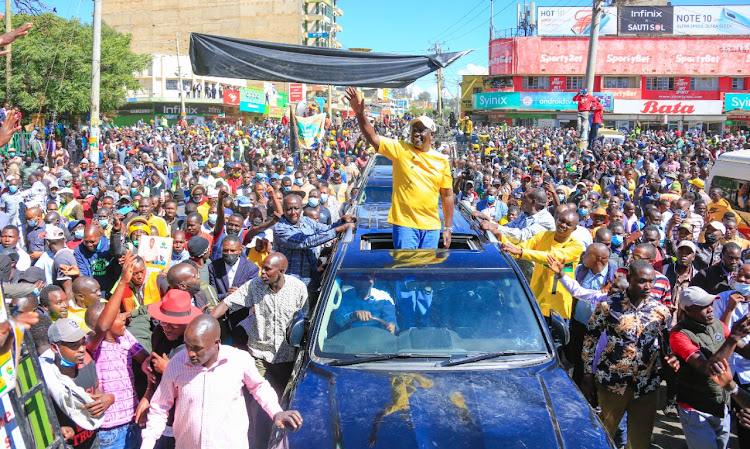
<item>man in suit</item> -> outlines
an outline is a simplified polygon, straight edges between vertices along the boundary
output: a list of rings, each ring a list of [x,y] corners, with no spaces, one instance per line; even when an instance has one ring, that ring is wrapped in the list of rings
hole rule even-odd
[[[259,271],[257,266],[252,262],[241,256],[242,246],[239,237],[232,235],[228,235],[223,239],[222,246],[222,257],[211,262],[209,266],[209,282],[216,288],[219,301],[221,301],[236,290],[245,283],[258,276]]]

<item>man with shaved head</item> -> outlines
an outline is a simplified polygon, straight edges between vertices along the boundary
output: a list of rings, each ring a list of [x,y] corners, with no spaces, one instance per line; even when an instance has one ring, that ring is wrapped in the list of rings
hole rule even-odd
[[[83,329],[88,331],[89,329],[85,321],[85,315],[88,307],[101,301],[102,293],[99,282],[90,277],[84,276],[80,276],[73,281],[72,286],[73,298],[69,300],[68,309],[68,318],[77,322]]]
[[[33,263],[40,258],[44,251],[44,240],[41,236],[45,225],[43,218],[43,210],[39,207],[31,207],[25,212],[27,226],[26,229],[26,249]]]
[[[284,254],[289,264],[288,274],[300,278],[310,291],[316,291],[319,284],[319,277],[317,259],[314,248],[334,239],[337,233],[343,232],[350,228],[354,228],[354,217],[350,215],[343,215],[339,221],[328,227],[302,215],[302,202],[301,197],[295,194],[290,194],[283,200],[283,216],[274,227],[274,249]]]
[[[151,402],[146,428],[143,432],[143,441],[141,448],[152,449],[165,428],[169,410],[175,405],[174,431],[176,447],[208,447],[249,448],[247,435],[250,424],[242,391],[245,386],[278,428],[298,429],[302,424],[302,417],[296,410],[283,411],[278,402],[278,397],[267,380],[263,378],[247,352],[228,346],[221,345],[219,322],[208,314],[196,317],[184,331],[185,349],[176,354],[169,362]]]
[[[159,236],[164,237],[170,236],[169,235],[167,224],[164,219],[153,214],[153,204],[150,197],[146,196],[141,199],[138,204],[138,214],[146,219],[149,225],[157,229]]]
[[[109,295],[115,283],[119,277],[121,270],[120,266],[117,262],[119,256],[110,244],[110,240],[105,236],[102,235],[99,227],[94,224],[84,227],[84,238],[82,243],[75,249],[74,254],[75,259],[80,271],[80,275],[92,277],[98,281],[105,295]]]

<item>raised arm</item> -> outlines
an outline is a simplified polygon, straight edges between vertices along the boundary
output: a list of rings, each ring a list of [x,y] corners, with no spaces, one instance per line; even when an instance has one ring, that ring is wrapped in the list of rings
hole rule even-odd
[[[88,350],[92,352],[97,349],[108,332],[111,328],[119,313],[123,296],[128,285],[132,278],[134,261],[136,256],[128,251],[125,256],[121,278],[115,291],[112,296],[106,304],[93,328],[95,334],[87,339],[86,345]]]
[[[374,147],[377,151],[380,145],[380,138],[377,134],[367,118],[365,114],[365,108],[364,99],[360,99],[358,92],[352,87],[347,87],[345,95],[346,100],[349,102],[352,109],[355,113],[360,130],[368,143]]]

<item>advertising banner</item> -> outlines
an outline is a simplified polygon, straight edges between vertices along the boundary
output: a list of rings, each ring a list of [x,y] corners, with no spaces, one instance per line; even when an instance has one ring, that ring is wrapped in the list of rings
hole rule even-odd
[[[576,93],[572,92],[494,92],[490,93],[473,94],[474,110],[523,110],[572,111],[577,109],[577,104],[572,100]],[[611,93],[605,93],[595,92],[593,95],[600,99],[606,111],[613,111],[614,99]]]
[[[289,101],[292,103],[296,103],[300,102],[304,100],[304,83],[289,83]]]
[[[538,35],[543,36],[588,36],[590,32],[590,27],[592,19],[592,7],[537,7]],[[600,36],[617,34],[617,7],[604,7],[601,14],[599,30]]]
[[[264,90],[248,88],[240,88],[240,111],[258,113],[264,114],[266,110],[265,103],[265,95]]]
[[[618,8],[619,16],[619,26],[620,34],[634,34],[645,35],[672,34],[673,30],[673,7],[669,6],[651,7],[653,6],[626,6]]]
[[[724,107],[725,111],[739,110],[750,111],[750,94],[726,93],[724,101]]]
[[[551,76],[550,79],[550,87],[553,92],[563,92],[566,87],[566,76]]]
[[[297,125],[297,132],[300,148],[308,149],[312,147],[316,140],[322,139],[326,115],[325,112],[308,117],[296,117]]]
[[[217,115],[224,112],[222,104],[187,103],[185,105],[185,111],[186,115]],[[155,105],[155,115],[179,115],[181,112],[181,107],[180,103],[164,103]]]
[[[513,59],[515,39],[499,39],[491,42],[489,52],[490,52],[489,59],[489,74],[513,74]]]
[[[577,110],[577,104],[572,100],[576,93],[572,92],[520,92],[520,109],[525,110],[555,110],[560,111]],[[592,94],[601,100],[600,101],[604,107],[605,111],[613,111],[614,100],[611,94],[596,92]]]
[[[223,103],[231,105],[240,105],[240,92],[236,90],[225,89],[223,92]]]
[[[637,114],[660,115],[721,115],[723,105],[721,101],[702,100],[688,101],[662,100],[618,100],[615,104],[614,113],[621,114]]]
[[[656,39],[634,37],[628,38],[610,37],[600,39],[596,67],[596,74],[639,75],[651,73],[657,62],[659,75],[710,74],[714,76],[747,76],[750,72],[750,49],[746,38],[722,37],[694,38],[674,36]],[[525,37],[512,39],[512,66],[493,65],[489,74],[536,75],[546,73],[561,75],[573,74],[578,75],[585,73],[588,47],[588,38]],[[500,69],[508,71],[498,73]],[[744,65],[739,59],[745,60]]]
[[[641,89],[631,88],[602,88],[603,92],[611,93],[614,99],[637,99],[641,98]]]
[[[750,6],[746,5],[716,5],[714,6],[675,6],[673,28],[674,34],[707,35],[745,35],[750,34]]]

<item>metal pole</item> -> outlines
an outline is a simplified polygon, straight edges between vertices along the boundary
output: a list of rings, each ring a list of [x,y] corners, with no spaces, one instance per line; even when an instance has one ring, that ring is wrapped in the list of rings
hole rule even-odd
[[[585,79],[586,88],[590,94],[594,89],[595,67],[599,34],[600,18],[600,14],[602,7],[602,0],[594,0],[592,10],[592,17],[590,34],[589,39],[588,58]]]
[[[101,7],[101,0],[94,0],[93,31],[92,60],[91,97],[89,153],[90,160],[96,164],[100,163],[99,141],[100,127],[100,77],[101,55],[101,20],[102,16]]]
[[[177,33],[176,38],[177,63],[178,67],[178,81],[179,85],[180,105],[181,105],[180,114],[181,118],[186,115],[185,110],[185,96],[183,88],[183,80],[182,76],[180,56],[179,41],[179,33]]]
[[[8,53],[6,56],[6,101],[10,96],[11,88],[10,84],[12,72],[12,54]],[[12,28],[11,0],[5,0],[5,32],[7,33],[11,32]],[[12,44],[8,44],[4,49],[10,51]]]
[[[327,110],[328,118],[332,120],[332,85],[327,85]],[[328,32],[327,35],[327,47],[331,49],[331,35],[333,31],[332,25],[327,27]]]

